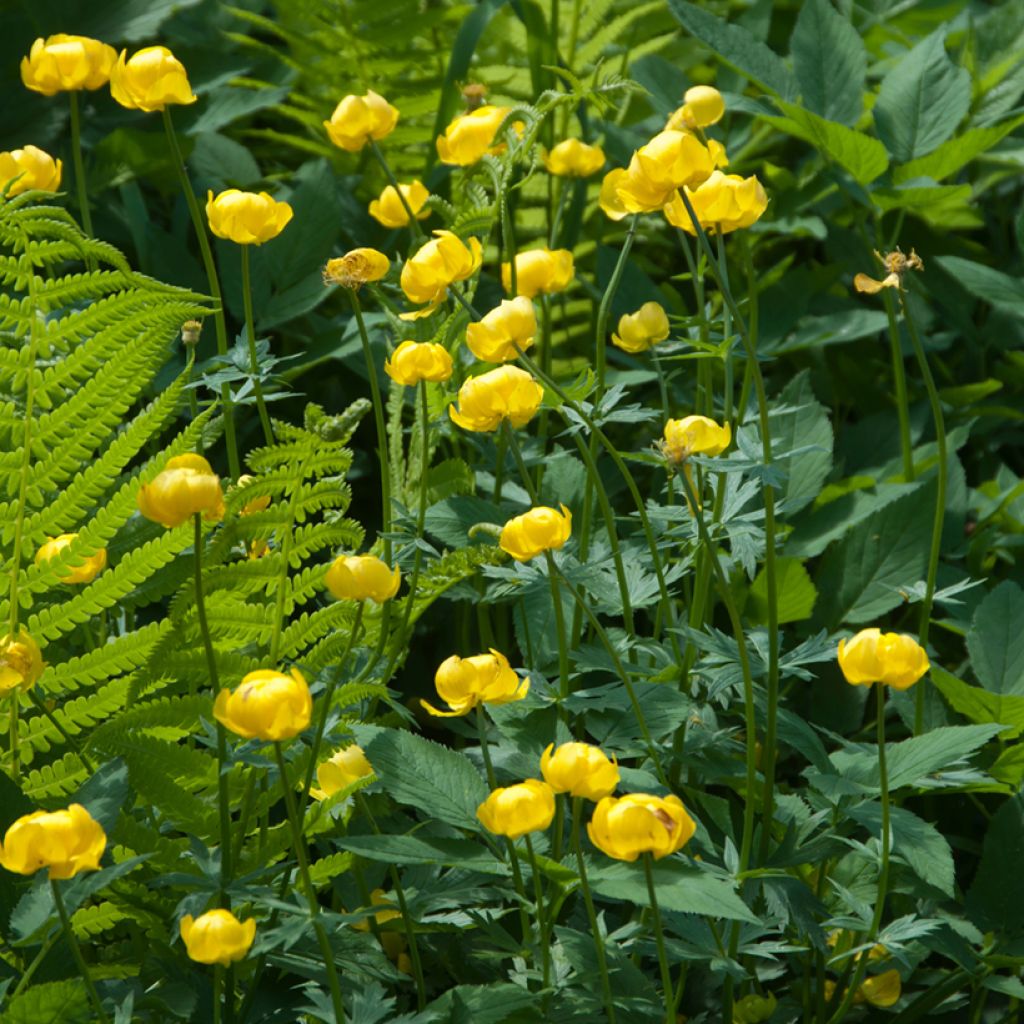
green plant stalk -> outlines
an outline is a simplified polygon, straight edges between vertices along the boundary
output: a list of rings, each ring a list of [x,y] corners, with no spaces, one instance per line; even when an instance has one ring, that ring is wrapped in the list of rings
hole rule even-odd
[[[540,298],[541,308],[540,343],[541,364],[545,371],[550,377],[553,360],[552,345],[552,326],[550,300],[547,295],[541,294]],[[542,405],[538,422],[537,438],[542,455],[546,453],[548,438],[550,410]],[[537,478],[536,485],[539,490],[543,479],[544,463],[543,457],[537,468]]]
[[[194,227],[211,295],[216,302],[215,324],[218,355],[226,359],[228,355],[228,341],[224,305],[215,263],[200,209],[189,179],[168,107],[164,107],[162,112],[164,125],[174,163]],[[225,382],[221,387],[221,401],[224,412],[224,427],[229,469],[232,479],[236,480],[242,474],[233,416],[233,403],[229,385]]]
[[[650,907],[653,916],[655,939],[658,953],[659,965],[664,996],[666,1013],[665,1024],[675,1024],[673,988],[667,954],[665,946],[661,916],[656,894],[652,868],[652,855],[644,852],[643,859],[645,876],[648,892]]]
[[[383,170],[391,186],[395,191],[406,214],[409,219],[409,226],[414,238],[423,239],[425,235],[422,227],[400,187],[398,181],[383,154],[376,141],[371,138],[368,143],[371,151]]]
[[[909,406],[905,372],[898,325],[891,295],[886,289],[883,296],[888,321],[893,377],[896,394],[904,481],[910,482],[915,479],[912,442],[909,419]]]
[[[935,429],[938,456],[937,475],[937,493],[934,513],[925,592],[921,607],[919,631],[921,645],[927,649],[931,617],[943,531],[948,483],[948,452],[943,412],[939,395],[919,334],[902,288],[899,294],[904,319],[919,368],[924,381]],[[915,696],[914,734],[919,735],[923,731],[924,705],[924,688],[919,688]]]
[[[546,990],[550,983],[551,955],[542,884],[536,858],[528,832],[523,837],[530,862],[535,894],[536,928],[538,949],[542,964],[542,987]]]
[[[17,999],[29,985],[39,967],[53,948],[62,932],[54,930],[42,943],[38,952],[23,973],[16,986],[7,999],[8,1005]]]
[[[502,191],[499,201],[501,223],[502,245],[504,249],[504,257],[509,266],[509,292],[514,298],[518,293],[518,284],[516,258],[517,254],[517,248],[514,231],[514,226],[508,201],[507,191]]]
[[[506,842],[514,885],[519,901],[519,913],[522,936],[522,942],[524,947],[528,946],[531,931],[529,915],[527,909],[527,898],[517,851],[513,840],[506,836]]]
[[[422,461],[418,492],[418,501],[416,525],[416,542],[413,565],[400,635],[399,646],[403,646],[406,639],[422,567],[422,551],[420,544],[424,537],[428,490],[429,415],[426,382],[421,380],[418,386],[420,412],[420,426]]]
[[[308,902],[310,917],[324,961],[333,1010],[337,1024],[345,1024],[346,1019],[341,990],[329,937],[320,920],[320,906],[310,877],[308,861],[303,844],[302,825],[298,818],[294,797],[289,780],[281,743],[274,742],[275,755],[280,773],[287,813],[290,825],[301,884]]]
[[[488,735],[488,730],[484,707],[481,703],[476,705],[476,722],[482,758],[485,769],[485,773],[489,787],[492,791],[497,788],[496,778],[489,750]]]
[[[247,344],[250,358],[250,369],[259,417],[262,427],[266,445],[272,445],[275,439],[262,388],[258,354],[256,344],[250,273],[250,246],[246,244],[241,246],[241,267],[242,287]]]
[[[69,90],[71,145],[78,204],[84,233],[90,238],[94,238],[90,207],[88,198],[81,141],[80,126],[81,119],[78,92],[74,90]]]
[[[222,1006],[222,993],[224,977],[224,968],[220,964],[214,965],[213,982],[213,1020],[214,1024],[221,1024],[222,1016],[221,1012]]]
[[[57,880],[50,878],[50,884],[54,901],[69,947],[76,965],[85,985],[89,999],[94,1008],[97,1020],[105,1024],[109,1019],[103,1008],[102,1004],[74,933],[71,923]]]

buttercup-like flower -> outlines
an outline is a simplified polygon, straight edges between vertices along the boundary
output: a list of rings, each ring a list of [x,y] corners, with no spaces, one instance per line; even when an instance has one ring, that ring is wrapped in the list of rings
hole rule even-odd
[[[418,343],[409,339],[400,343],[384,366],[385,372],[400,385],[413,386],[422,381],[441,382],[449,379],[453,371],[452,357],[440,343]]]
[[[454,283],[468,279],[482,264],[482,248],[478,238],[472,237],[465,243],[451,231],[436,230],[433,238],[427,241],[403,266],[400,280],[403,291],[410,301],[419,304],[428,304],[427,309],[403,315],[401,319],[414,319],[432,312],[444,298],[448,288]]]
[[[106,845],[106,836],[101,826],[82,805],[75,803],[66,809],[50,812],[38,811],[17,819],[9,828],[0,847],[0,865],[9,871],[29,876],[42,868],[48,868],[50,879],[68,879],[83,871],[98,870]]]
[[[424,699],[420,703],[429,713],[437,717],[456,717],[466,715],[479,704],[503,704],[523,699],[529,691],[529,680],[519,678],[503,654],[492,648],[489,653],[465,658],[454,655],[445,660],[439,667],[435,675],[435,684],[439,697],[451,707],[451,711],[439,711]]]
[[[22,81],[27,88],[47,96],[52,96],[62,91],[94,90],[106,84],[118,55],[113,47],[91,38],[77,35],[57,34],[46,38],[37,38],[32,45],[29,55],[22,59],[20,67]]]
[[[724,451],[731,442],[731,426],[727,423],[721,426],[706,416],[692,415],[676,420],[669,420],[665,425],[661,448],[667,458],[674,463],[682,463],[691,455],[715,456]]]
[[[170,458],[165,469],[150,482],[140,488],[137,499],[139,511],[143,516],[168,528],[179,526],[196,514],[202,514],[206,520],[215,521],[223,517],[224,511],[223,494],[220,480],[204,457],[193,452]]]
[[[524,351],[532,347],[537,330],[536,314],[532,301],[523,294],[510,300],[503,300],[498,307],[491,310],[479,321],[468,325],[466,335],[467,346],[476,358],[486,362],[505,363],[517,357],[517,349]]]
[[[379,140],[391,133],[398,121],[399,111],[376,92],[369,91],[363,96],[348,95],[339,102],[330,119],[323,123],[333,144],[349,152],[360,151],[371,139]]]
[[[524,426],[536,413],[543,399],[543,389],[529,373],[516,366],[504,365],[481,375],[467,379],[459,389],[457,410],[454,404],[449,406],[449,416],[459,427],[475,432],[488,432],[496,430],[506,418],[514,428]]]
[[[138,109],[149,112],[160,111],[169,105],[190,105],[198,99],[192,92],[185,68],[168,48],[161,46],[151,46],[138,51],[129,59],[126,51],[122,51],[110,74],[111,95],[118,103],[129,109]]]
[[[518,253],[515,258],[516,270],[516,295],[532,298],[541,293],[550,294],[564,291],[574,279],[574,263],[572,253],[566,249],[551,250],[544,247]],[[511,268],[509,263],[502,263],[501,269],[502,283],[506,291],[511,291]]]
[[[670,116],[666,129],[693,131],[695,129],[707,127],[716,123],[721,119],[725,111],[724,99],[718,90],[710,86],[693,86],[685,92],[683,105]]]
[[[888,1008],[898,1003],[901,993],[901,978],[899,972],[894,969],[872,977],[866,978],[858,988],[853,999],[854,1005],[868,1003],[879,1008]],[[825,981],[824,988],[825,998],[830,1001],[833,997],[836,987],[835,982],[829,979]]]
[[[381,889],[375,889],[370,895],[369,907],[376,908],[372,916],[378,926],[401,918],[401,913],[389,899],[386,893]],[[381,945],[389,958],[399,966],[400,971],[404,967],[397,962],[404,957],[406,938],[403,932],[378,928]],[[370,931],[370,918],[364,918],[352,926],[355,930]]]
[[[289,675],[276,670],[262,669],[248,673],[234,691],[224,688],[218,695],[213,708],[214,717],[229,730],[246,739],[256,738],[275,742],[294,737],[309,725],[312,709],[312,699],[306,680],[298,670],[293,668]]]
[[[239,511],[239,516],[247,516],[267,509],[271,503],[271,497],[268,495],[259,495],[246,502]],[[244,474],[238,478],[236,486],[239,489],[244,489],[255,482],[256,478],[249,474]]]
[[[855,289],[860,293],[875,294],[885,288],[894,288],[901,289],[903,276],[909,271],[924,271],[924,263],[912,248],[910,255],[905,254],[898,248],[884,255],[875,250],[874,255],[886,270],[887,276],[881,280],[876,280],[865,274],[859,272],[854,279]]]
[[[600,207],[607,217],[614,221],[619,221],[628,216],[629,212],[623,204],[618,194],[618,187],[627,172],[625,168],[615,168],[607,173],[602,180],[598,201]]]
[[[609,796],[600,800],[588,825],[588,834],[593,844],[609,856],[623,861],[634,861],[643,853],[649,852],[658,860],[681,849],[696,831],[696,826],[675,794],[664,797],[636,793],[617,798]]]
[[[570,537],[572,517],[566,505],[560,505],[561,513],[550,507],[538,506],[506,522],[500,534],[499,547],[518,561],[525,562],[546,551],[560,549]]]
[[[335,752],[328,760],[317,766],[317,778],[320,789],[311,789],[310,794],[319,801],[334,795],[361,779],[372,775],[374,771],[360,746],[356,744],[352,744]]]
[[[107,550],[102,548],[93,554],[81,560],[80,564],[67,566],[60,571],[61,582],[68,584],[88,584],[107,566]],[[37,550],[34,561],[37,566],[54,559],[78,537],[77,533],[67,533],[48,540]]]
[[[674,131],[663,131],[634,153],[626,173],[616,182],[617,198],[628,212],[649,212],[661,209],[681,186],[695,187],[705,180],[715,168],[715,161],[707,147],[691,134]]]
[[[495,789],[477,809],[477,815],[482,824],[492,833],[506,836],[514,840],[530,832],[544,830],[551,824],[555,810],[554,792],[546,782],[534,779],[530,779],[509,787]]]
[[[769,992],[765,997],[752,992],[736,1001],[733,1008],[732,1024],[761,1024],[771,1018],[777,1006],[777,1000],[774,994]]]
[[[339,555],[327,570],[324,581],[327,588],[335,599],[372,600],[379,604],[394,597],[400,587],[401,573],[397,566],[393,569],[374,555]]]
[[[385,277],[390,268],[390,262],[387,256],[375,249],[365,247],[352,250],[343,256],[329,260],[324,269],[323,276],[325,285],[335,284],[346,288],[357,289],[363,284],[377,281]]]
[[[15,692],[26,692],[36,683],[42,674],[44,665],[40,649],[38,645],[28,632],[21,628],[13,639],[9,633],[0,638],[0,698]]]
[[[906,690],[917,682],[930,668],[927,652],[913,637],[905,634],[883,633],[876,627],[860,631],[850,640],[839,640],[838,661],[847,682],[853,685],[870,685],[880,683],[898,690]]]
[[[27,145],[23,148],[10,151],[0,152],[0,194],[7,188],[7,196],[12,197],[31,190],[54,192],[59,189],[62,175],[62,161],[54,158],[44,151],[32,145]]]
[[[635,354],[646,350],[668,338],[670,329],[668,318],[664,308],[657,302],[651,301],[644,304],[635,313],[623,315],[619,321],[617,334],[613,332],[612,339],[613,344],[627,352]]]
[[[738,175],[727,175],[716,169],[703,183],[693,190],[686,188],[686,194],[693,207],[700,225],[705,231],[726,233],[749,227],[761,217],[767,208],[768,199],[764,189],[755,175],[744,179]],[[697,234],[682,199],[677,193],[663,209],[668,222],[692,234]]]
[[[293,209],[288,203],[276,201],[268,192],[255,193],[229,189],[216,195],[209,190],[206,213],[210,228],[215,236],[241,244],[262,244],[276,237],[293,218]]]
[[[207,912],[194,919],[191,915],[183,916],[180,923],[180,933],[190,959],[203,964],[217,964],[225,966],[245,958],[254,941],[256,930],[256,921],[250,918],[242,922],[228,910],[219,908]]]
[[[553,175],[567,177],[587,177],[596,173],[605,165],[605,155],[600,146],[587,144],[578,139],[572,138],[558,142],[550,152],[541,150],[541,158],[548,172]]]
[[[436,141],[438,155],[442,163],[459,166],[467,166],[477,162],[492,148],[495,136],[511,108],[485,105],[455,118]]]
[[[390,228],[399,228],[408,225],[409,219],[407,211],[394,187],[389,184],[382,192],[380,196],[369,204],[369,214],[384,226]],[[431,210],[422,208],[431,194],[420,181],[416,180],[409,184],[399,184],[399,190],[417,220],[429,218]]]
[[[608,758],[601,749],[590,744],[579,742],[567,742],[554,749],[554,744],[549,744],[541,757],[541,770],[544,778],[556,793],[568,792],[572,796],[597,801],[609,796],[618,785],[620,774],[616,763]]]

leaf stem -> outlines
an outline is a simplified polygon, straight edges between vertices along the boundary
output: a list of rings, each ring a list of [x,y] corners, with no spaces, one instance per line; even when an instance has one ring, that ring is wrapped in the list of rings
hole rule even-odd
[[[77,196],[82,225],[84,232],[90,239],[94,237],[91,215],[88,198],[81,141],[80,123],[81,119],[78,91],[74,90],[69,90],[71,145]]]
[[[109,1020],[105,1012],[75,935],[71,923],[57,880],[50,878],[50,884],[54,901],[64,932],[75,963],[85,984],[89,999],[93,1006],[98,1020],[104,1024]]]
[[[547,989],[550,983],[551,954],[544,900],[542,883],[537,862],[530,837],[528,833],[523,836],[530,863],[533,878],[535,897],[536,927],[538,951],[542,962],[542,989]]]
[[[675,1024],[673,985],[664,941],[663,928],[653,875],[651,853],[643,853],[643,861],[650,906],[653,915],[655,939],[658,953],[659,965],[664,996],[666,1015],[665,1020],[666,1024]]]
[[[250,361],[250,370],[258,411],[266,445],[273,445],[275,438],[267,409],[260,378],[259,358],[256,344],[250,273],[250,246],[244,243],[241,247],[241,271],[246,337]]]

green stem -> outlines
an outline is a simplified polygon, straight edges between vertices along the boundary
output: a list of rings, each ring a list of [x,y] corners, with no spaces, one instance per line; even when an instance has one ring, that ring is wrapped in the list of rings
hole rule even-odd
[[[652,855],[648,853],[643,853],[643,861],[650,905],[654,922],[654,929],[666,1010],[665,1024],[675,1024],[673,989],[670,970],[665,946],[661,916],[656,894],[652,866]]]
[[[425,235],[422,227],[414,213],[406,197],[400,187],[398,181],[375,140],[370,138],[369,145],[374,156],[382,168],[391,186],[395,191],[404,210],[409,220],[409,227],[416,239],[423,239]]]
[[[560,573],[557,567],[552,553],[549,549],[545,554],[556,628],[558,647],[559,676],[560,686],[559,692],[561,701],[565,701],[571,694],[570,683],[569,650],[567,640],[564,613],[558,582]]]
[[[476,721],[481,753],[488,785],[492,791],[497,788],[496,778],[489,750],[487,722],[484,708],[482,704],[478,704],[476,708]]]
[[[83,956],[76,937],[57,881],[51,878],[50,883],[54,901],[63,929],[74,960],[86,987],[89,999],[93,1006],[98,1020],[106,1024],[108,1019]]]
[[[526,907],[528,902],[517,851],[513,840],[506,837],[506,841],[513,881],[519,901],[519,912],[523,946],[527,946],[529,942],[530,926],[529,916]]]
[[[69,90],[71,145],[78,202],[82,225],[84,232],[90,239],[94,237],[85,175],[80,133],[80,109],[78,91]]]
[[[535,898],[536,928],[538,949],[542,963],[542,988],[547,989],[550,983],[551,952],[548,937],[548,925],[546,917],[540,873],[530,837],[528,833],[523,836],[530,863],[534,886]]]
[[[214,1024],[221,1024],[222,1016],[222,995],[224,968],[221,964],[214,965],[213,984],[213,1020]]]
[[[228,341],[224,305],[218,277],[206,229],[198,203],[190,182],[168,107],[164,107],[162,112],[165,129],[174,163],[194,227],[211,295],[216,302],[215,323],[218,355],[225,359],[228,355]],[[241,474],[241,470],[233,416],[233,404],[229,385],[225,382],[221,387],[221,400],[224,411],[224,426],[230,475],[236,481]]]
[[[883,297],[888,320],[891,356],[894,383],[896,394],[904,481],[911,482],[915,477],[912,442],[909,419],[909,407],[905,372],[898,324],[891,294],[886,289]]]
[[[275,439],[261,384],[259,360],[256,343],[250,274],[250,245],[241,245],[241,270],[246,336],[250,360],[250,369],[258,412],[264,435],[265,442],[268,446],[273,444]]]

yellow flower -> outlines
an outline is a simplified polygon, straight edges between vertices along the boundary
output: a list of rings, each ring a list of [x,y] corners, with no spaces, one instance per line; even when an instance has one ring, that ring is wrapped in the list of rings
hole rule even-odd
[[[566,249],[551,250],[544,247],[519,253],[515,256],[516,272],[516,295],[532,298],[539,293],[550,294],[564,291],[574,279],[574,263],[572,253]],[[502,263],[501,272],[503,286],[507,292],[511,289],[511,269],[509,263]]]
[[[405,207],[394,187],[389,184],[382,192],[380,196],[369,204],[369,214],[381,224],[389,228],[398,228],[406,226],[409,222],[409,217]],[[399,190],[417,220],[422,220],[430,217],[430,209],[423,209],[430,193],[421,182],[417,180],[409,184],[399,184]]]
[[[276,201],[271,195],[265,192],[255,193],[229,189],[216,195],[209,191],[206,213],[211,231],[218,237],[230,240],[238,244],[262,244],[276,237],[292,219],[293,211],[289,203]]]
[[[878,1008],[890,1008],[899,1001],[901,994],[901,978],[898,970],[892,969],[876,976],[867,978],[860,986],[854,1000],[855,1003],[865,1001]]]
[[[0,865],[12,872],[28,876],[46,866],[50,879],[68,879],[83,871],[98,870],[106,845],[106,836],[101,826],[82,805],[75,803],[64,809],[51,812],[38,811],[17,819],[9,828],[0,847]]]
[[[223,494],[220,480],[204,457],[193,452],[170,458],[165,469],[148,484],[142,484],[137,499],[139,510],[143,516],[168,528],[179,526],[196,514],[202,514],[207,520],[216,521],[224,516]]]
[[[848,641],[840,639],[837,658],[848,684],[869,686],[877,682],[899,690],[906,690],[917,682],[929,669],[929,660],[926,652],[914,638],[906,634],[882,633],[877,627],[860,631]]]
[[[716,123],[721,119],[725,111],[724,99],[718,90],[710,86],[693,86],[685,92],[683,105],[671,115],[665,128],[676,130],[691,130],[707,127]]]
[[[534,779],[530,779],[509,787],[495,789],[477,809],[477,815],[482,824],[492,833],[506,836],[514,840],[530,832],[545,830],[551,823],[555,810],[554,792],[546,782]]]
[[[536,413],[543,398],[543,389],[530,374],[518,367],[506,365],[468,379],[461,386],[458,396],[458,410],[453,403],[449,408],[449,416],[459,427],[475,432],[490,432],[497,429],[506,418],[514,428],[524,426]]]
[[[525,562],[546,551],[563,547],[571,534],[572,515],[565,505],[560,505],[561,513],[550,507],[538,506],[506,522],[500,534],[499,547],[518,561]]]
[[[400,587],[401,573],[397,566],[392,569],[380,559],[372,555],[340,555],[332,563],[325,575],[325,585],[334,598],[341,600],[346,599],[359,601],[370,600],[380,604],[394,597]]]
[[[264,669],[248,673],[234,691],[225,688],[220,691],[214,705],[214,717],[228,729],[246,739],[258,738],[267,741],[278,741],[294,737],[309,725],[312,709],[312,699],[307,683],[300,672],[293,668],[288,675],[276,670]]]
[[[677,796],[671,795],[665,798],[637,793],[618,798],[607,796],[598,802],[588,829],[591,842],[609,856],[623,861],[635,861],[640,854],[650,852],[658,860],[681,849],[696,831],[696,826]]]
[[[326,264],[323,274],[325,284],[335,284],[346,288],[357,289],[363,284],[378,281],[386,275],[390,268],[390,262],[387,256],[375,249],[365,247],[352,250],[341,257],[333,258]]]
[[[715,168],[715,161],[707,147],[691,134],[674,131],[663,131],[634,153],[627,171],[618,181],[616,187],[618,199],[628,212],[649,212],[661,209],[673,196],[677,189],[687,186],[694,187],[704,181]]]
[[[190,915],[183,916],[180,922],[180,933],[190,959],[203,964],[217,964],[225,966],[245,958],[254,941],[256,930],[256,921],[250,918],[242,922],[227,909],[213,909],[195,919]]]
[[[389,900],[386,893],[380,889],[375,889],[370,895],[370,905],[368,909],[377,908],[372,915],[378,927],[381,946],[387,955],[403,973],[411,973],[411,962],[405,953],[406,945],[406,937],[402,931],[382,929],[379,926],[401,918],[401,912]],[[369,918],[364,918],[352,926],[354,929],[365,932],[370,930]]]
[[[109,80],[112,67],[117,59],[117,54],[113,47],[91,38],[77,35],[57,34],[44,39],[38,37],[31,46],[30,54],[22,59],[20,68],[22,80],[26,88],[51,97],[60,91],[96,90]]]
[[[239,511],[239,516],[247,516],[267,509],[271,503],[271,499],[269,495],[260,495],[249,500]],[[257,478],[249,474],[244,474],[238,478],[236,487],[243,490],[249,486],[255,483]]]
[[[68,584],[86,584],[92,582],[107,565],[107,549],[101,548],[93,554],[80,560],[78,564],[73,564],[62,568],[58,574],[61,582]],[[77,539],[78,533],[68,533],[50,539],[41,546],[36,553],[34,561],[37,566],[54,559]]]
[[[402,289],[411,302],[428,305],[427,309],[403,315],[401,319],[414,319],[433,311],[444,298],[447,290],[452,284],[469,278],[482,264],[482,248],[478,238],[472,237],[465,243],[451,231],[438,230],[403,266],[400,281]]]
[[[31,636],[22,628],[12,639],[9,633],[0,638],[0,698],[16,692],[26,692],[36,683],[42,674],[44,666],[39,646]]]
[[[898,248],[884,256],[875,249],[874,255],[887,271],[887,276],[882,280],[877,280],[859,272],[854,279],[855,290],[862,293],[875,294],[885,288],[903,289],[902,281],[904,274],[911,270],[920,272],[924,270],[923,262],[913,249],[909,255],[905,254]]]
[[[615,168],[607,173],[602,180],[598,201],[600,208],[612,221],[619,221],[626,217],[629,212],[623,204],[618,194],[618,187],[627,172],[625,168]]]
[[[700,225],[705,231],[726,233],[749,227],[761,217],[767,208],[768,199],[764,189],[755,175],[744,179],[738,175],[726,175],[717,169],[695,190],[685,189]],[[664,207],[664,213],[669,223],[692,234],[697,234],[682,199],[677,193]]]
[[[440,711],[423,699],[420,704],[435,717],[456,717],[465,715],[480,704],[503,704],[523,699],[529,691],[529,680],[519,678],[504,655],[492,648],[489,653],[465,658],[453,654],[440,665],[435,675],[435,684],[439,697],[451,707],[452,711]]]
[[[0,195],[7,187],[7,196],[12,197],[31,190],[54,192],[59,189],[62,175],[62,160],[56,160],[44,151],[32,145],[27,145],[23,148],[0,153]]]
[[[651,301],[641,306],[635,313],[623,315],[619,320],[618,333],[612,335],[612,343],[624,351],[635,354],[647,350],[668,337],[670,329],[667,315],[664,309],[659,303]]]
[[[190,105],[198,99],[192,92],[185,68],[168,48],[161,46],[152,46],[141,49],[128,60],[126,51],[122,51],[110,74],[111,95],[118,103],[129,109],[138,109],[149,112],[162,110],[169,105]]]
[[[574,137],[560,142],[549,152],[541,150],[541,158],[548,172],[552,175],[570,177],[588,177],[598,172],[605,164],[605,155],[600,146],[587,144]]]
[[[731,443],[731,426],[727,423],[721,426],[706,416],[692,415],[676,420],[669,420],[665,426],[661,446],[665,455],[671,462],[678,463],[683,462],[691,455],[715,456],[724,451]]]
[[[541,770],[544,778],[556,793],[568,792],[574,797],[581,797],[595,801],[610,795],[618,785],[620,774],[616,763],[608,758],[600,748],[583,742],[567,742],[554,749],[554,744],[549,744],[541,757]]]
[[[452,358],[443,345],[435,343],[418,343],[409,339],[400,343],[384,366],[385,372],[400,385],[413,386],[422,381],[441,382],[448,380],[453,372]]]
[[[537,329],[536,315],[532,301],[523,294],[513,299],[502,301],[499,306],[491,310],[479,321],[468,325],[466,335],[467,346],[476,358],[486,362],[503,363],[516,358],[518,350],[524,351],[532,347]]]
[[[772,1016],[777,1006],[777,999],[771,992],[766,996],[760,996],[755,993],[751,993],[736,1001],[733,1010],[732,1024],[761,1024]]]
[[[350,152],[358,152],[370,141],[382,139],[391,133],[398,121],[399,111],[378,94],[369,90],[364,96],[348,95],[339,102],[330,119],[323,123],[332,142],[338,147]]]
[[[317,776],[320,789],[311,789],[311,795],[318,800],[323,800],[347,788],[357,781],[373,774],[374,770],[368,761],[361,747],[355,743],[338,750],[326,761],[317,766]]]
[[[438,156],[443,163],[458,166],[468,166],[480,160],[491,149],[496,135],[511,108],[485,105],[455,118],[436,141]]]

